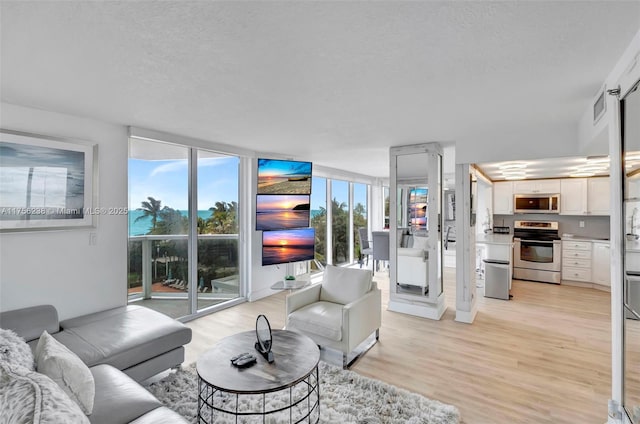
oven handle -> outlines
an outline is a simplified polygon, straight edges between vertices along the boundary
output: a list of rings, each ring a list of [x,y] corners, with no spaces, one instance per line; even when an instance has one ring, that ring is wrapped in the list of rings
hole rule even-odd
[[[550,241],[542,240],[538,240],[520,239],[514,239],[514,241],[519,242],[531,243],[550,244],[559,244],[562,242],[559,240],[554,240]]]

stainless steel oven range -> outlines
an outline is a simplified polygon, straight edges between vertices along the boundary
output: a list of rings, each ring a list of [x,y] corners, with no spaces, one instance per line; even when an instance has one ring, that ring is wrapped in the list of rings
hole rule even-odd
[[[561,241],[558,233],[558,222],[548,221],[514,221],[514,259],[513,278],[518,279],[560,284],[561,276]]]

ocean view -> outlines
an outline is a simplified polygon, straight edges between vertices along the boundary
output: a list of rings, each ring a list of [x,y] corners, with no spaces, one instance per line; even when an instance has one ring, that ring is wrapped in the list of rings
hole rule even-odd
[[[136,222],[137,218],[144,215],[144,211],[130,210],[128,214],[129,230],[129,236],[133,236],[146,235],[150,230],[152,226],[150,217],[146,217],[141,219]],[[197,215],[201,218],[206,219],[211,216],[212,211],[208,210],[199,210]],[[320,211],[318,210],[311,210],[311,218],[315,217]],[[188,216],[188,211],[184,210],[185,211],[179,211],[184,217]]]

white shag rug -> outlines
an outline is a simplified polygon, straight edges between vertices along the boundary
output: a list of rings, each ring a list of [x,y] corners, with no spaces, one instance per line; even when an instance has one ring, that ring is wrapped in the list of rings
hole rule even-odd
[[[352,371],[347,371],[321,361],[319,366],[320,378],[320,423],[398,424],[402,423],[413,424],[459,424],[459,412],[456,407],[439,402],[377,380],[364,377]],[[198,380],[194,364],[182,368],[159,381],[148,385],[147,389],[165,405],[180,414],[193,423],[197,423],[197,402]]]

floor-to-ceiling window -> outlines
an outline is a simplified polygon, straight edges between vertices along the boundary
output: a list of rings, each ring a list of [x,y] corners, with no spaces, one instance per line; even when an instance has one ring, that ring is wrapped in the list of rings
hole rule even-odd
[[[238,205],[238,158],[200,150],[185,146],[133,138],[130,141],[129,168],[129,251],[128,288],[130,302],[138,302],[173,317],[188,317],[200,310],[240,296],[239,286],[237,209]]]
[[[315,230],[315,260],[323,266],[327,264],[326,246],[327,228],[327,179],[313,176],[312,181],[311,208],[311,225]],[[317,270],[317,266],[313,262],[311,270]]]
[[[198,282],[197,286],[198,300],[197,310],[240,296],[238,248],[238,236],[239,232],[238,209],[239,157],[230,156],[199,150],[197,163],[198,243]]]
[[[389,194],[389,187],[384,185],[383,190],[383,205],[384,203],[383,209],[384,207],[383,213],[384,221],[383,225],[384,229],[389,229],[389,221],[390,211],[389,207],[390,203]]]
[[[166,313],[174,317],[188,315],[188,275],[189,265],[187,243],[189,222],[188,217],[189,206],[188,161],[189,149],[185,147],[139,140],[131,140],[130,145],[129,164],[129,265],[128,292],[130,301],[146,301],[148,306]]]
[[[368,187],[366,184],[358,183],[353,183],[353,231],[354,249],[353,256],[356,260],[360,258],[360,248],[361,250],[360,241],[358,235],[358,228],[368,228],[368,208],[367,195]]]
[[[350,226],[349,215],[349,182],[340,180],[331,180],[331,194],[332,198],[331,203],[331,226],[332,232],[331,236],[332,256],[332,262],[335,266],[351,262],[349,248],[350,234],[349,230]]]

